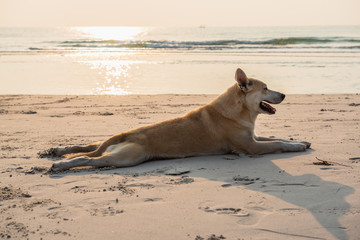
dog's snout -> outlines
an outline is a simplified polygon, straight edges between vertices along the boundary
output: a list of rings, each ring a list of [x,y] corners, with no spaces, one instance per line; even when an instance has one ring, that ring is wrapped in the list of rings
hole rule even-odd
[[[283,100],[284,100],[286,95],[285,94],[281,94],[282,101]]]

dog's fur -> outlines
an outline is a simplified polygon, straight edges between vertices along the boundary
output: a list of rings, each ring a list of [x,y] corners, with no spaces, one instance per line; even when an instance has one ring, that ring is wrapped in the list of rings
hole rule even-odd
[[[280,103],[285,98],[284,94],[267,89],[266,84],[256,79],[248,79],[246,75],[241,69],[237,69],[235,75],[236,83],[210,103],[190,112],[184,116],[170,120],[124,132],[113,136],[101,143],[95,143],[84,147],[78,146],[51,149],[51,153],[56,156],[82,152],[72,156],[65,161],[54,163],[51,170],[57,172],[80,166],[111,167],[127,167],[137,165],[151,159],[178,158],[193,156],[216,154],[224,154],[233,152],[253,155],[280,152],[293,152],[304,151],[310,147],[310,143],[270,138],[258,137],[254,135],[254,126],[257,115],[261,113],[274,114],[276,110],[265,102],[276,104]]]

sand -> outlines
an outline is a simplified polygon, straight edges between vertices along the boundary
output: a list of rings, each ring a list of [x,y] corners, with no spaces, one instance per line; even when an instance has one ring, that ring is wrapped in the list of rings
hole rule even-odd
[[[54,174],[46,173],[53,162],[61,159],[39,158],[37,153],[53,147],[85,144],[105,139],[115,133],[179,116],[208,102],[215,97],[210,95],[90,96],[0,95],[0,238],[23,239],[241,239],[360,239],[360,95],[289,95],[282,104],[277,106],[277,112],[274,116],[262,115],[258,118],[256,132],[260,135],[312,142],[312,149],[299,153],[270,154],[261,156],[231,155],[208,156],[148,162],[132,168],[80,169]],[[316,165],[312,163],[326,161],[330,165]]]

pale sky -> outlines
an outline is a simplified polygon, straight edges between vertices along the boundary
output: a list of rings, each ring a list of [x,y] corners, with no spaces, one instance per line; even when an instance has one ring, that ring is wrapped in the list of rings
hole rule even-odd
[[[197,26],[201,25],[210,26],[271,26],[294,25],[360,25],[360,0],[237,0],[96,0],[0,0],[0,27],[30,27],[81,26]]]

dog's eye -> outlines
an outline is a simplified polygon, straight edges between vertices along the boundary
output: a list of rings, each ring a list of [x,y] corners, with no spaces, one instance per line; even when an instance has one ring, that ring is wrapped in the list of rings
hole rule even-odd
[[[269,89],[266,87],[263,89],[266,91]]]

